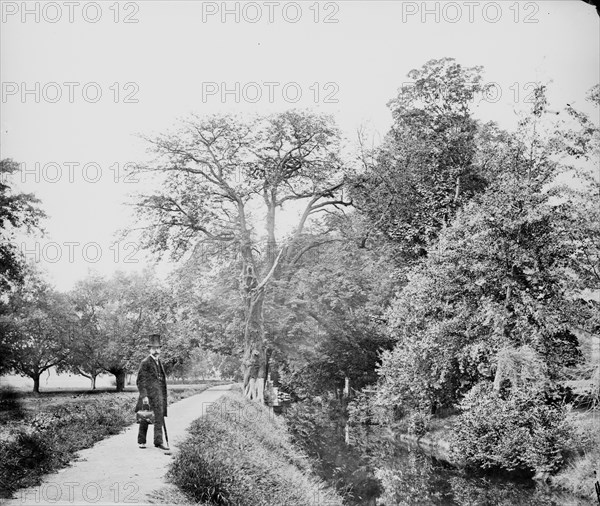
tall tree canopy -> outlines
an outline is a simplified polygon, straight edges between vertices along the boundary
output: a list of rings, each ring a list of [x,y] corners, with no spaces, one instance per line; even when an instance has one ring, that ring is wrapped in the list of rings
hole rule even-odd
[[[571,331],[588,315],[576,310],[578,293],[572,282],[572,261],[578,250],[578,242],[573,240],[572,231],[582,228],[564,189],[555,180],[564,168],[556,160],[556,139],[545,134],[542,125],[545,107],[544,89],[539,87],[532,114],[522,119],[518,132],[505,143],[496,176],[481,195],[477,196],[460,211],[453,223],[442,231],[428,258],[412,270],[408,284],[400,293],[389,313],[391,331],[398,341],[394,350],[385,355],[380,373],[381,394],[388,405],[401,405],[407,408],[434,409],[438,406],[453,404],[477,382],[493,379],[497,389],[507,380],[513,388],[522,388],[530,381],[550,384],[581,359],[577,340]]]
[[[154,194],[143,196],[138,202],[140,213],[149,223],[143,234],[144,245],[159,254],[169,251],[176,258],[208,241],[221,241],[238,254],[241,275],[238,286],[243,304],[244,317],[243,332],[244,354],[243,365],[245,392],[251,398],[262,400],[268,361],[268,342],[264,330],[263,307],[265,291],[279,264],[291,264],[310,246],[303,241],[310,216],[347,204],[341,197],[343,180],[339,133],[331,117],[293,111],[247,121],[228,116],[201,117],[193,116],[177,132],[148,139],[157,154],[156,163],[144,168],[163,175],[160,189]],[[284,251],[276,240],[278,210],[294,202],[298,202],[302,210]],[[256,217],[258,213],[263,220],[261,228]]]
[[[394,122],[381,147],[370,153],[363,153],[363,169],[353,180],[351,187],[353,199],[361,211],[369,217],[374,227],[403,246],[405,256],[410,259],[424,255],[442,227],[449,224],[457,209],[486,186],[486,167],[476,155],[477,145],[495,133],[482,128],[472,116],[471,108],[476,99],[484,92],[480,67],[465,68],[450,58],[428,61],[422,68],[413,70],[407,75],[411,81],[400,89],[397,97],[388,103]]]

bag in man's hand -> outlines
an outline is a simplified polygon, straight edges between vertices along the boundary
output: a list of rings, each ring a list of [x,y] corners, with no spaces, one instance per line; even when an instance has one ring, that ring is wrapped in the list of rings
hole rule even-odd
[[[154,424],[154,412],[150,408],[148,404],[144,404],[142,407],[142,410],[136,412],[136,423],[141,423],[139,422],[144,421],[148,424]]]

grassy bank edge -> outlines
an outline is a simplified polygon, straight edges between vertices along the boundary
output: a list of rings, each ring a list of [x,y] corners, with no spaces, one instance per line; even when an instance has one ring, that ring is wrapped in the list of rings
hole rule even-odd
[[[190,427],[190,434],[181,444],[168,473],[170,485],[159,490],[154,500],[161,504],[216,504],[220,499],[239,506],[273,506],[283,504],[293,506],[321,504],[343,505],[342,497],[314,473],[312,460],[292,442],[284,421],[263,405],[245,399],[240,392],[228,391],[213,404],[214,411],[195,421]],[[213,497],[202,496],[207,490]]]

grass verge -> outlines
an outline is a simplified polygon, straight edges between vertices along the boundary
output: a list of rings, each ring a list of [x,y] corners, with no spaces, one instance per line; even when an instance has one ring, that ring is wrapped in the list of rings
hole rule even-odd
[[[170,468],[168,476],[191,500],[220,505],[243,506],[305,506],[317,504],[343,505],[342,497],[314,475],[308,458],[294,446],[282,420],[271,413],[267,407],[245,399],[239,394],[224,396],[209,409],[206,416],[195,421],[190,428],[190,435],[183,443]]]

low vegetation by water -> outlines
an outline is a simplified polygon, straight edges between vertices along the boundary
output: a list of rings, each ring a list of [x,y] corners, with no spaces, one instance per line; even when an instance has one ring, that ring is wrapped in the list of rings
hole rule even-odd
[[[286,412],[286,421],[295,442],[317,461],[315,468],[321,477],[334,485],[344,495],[346,503],[354,506],[375,505],[413,505],[420,504],[452,506],[516,505],[529,506],[581,506],[593,499],[593,482],[589,482],[578,490],[572,487],[560,487],[569,481],[568,473],[553,475],[553,487],[531,480],[531,474],[511,473],[498,469],[484,471],[478,468],[452,465],[442,459],[426,454],[416,446],[412,447],[403,440],[403,435],[409,433],[416,438],[426,436],[435,440],[441,438],[449,439],[459,416],[455,415],[445,419],[428,417],[409,417],[397,423],[388,425],[347,425],[347,417],[339,402],[333,399],[318,399],[296,403]],[[585,431],[588,438],[593,437],[589,431],[590,423]],[[511,440],[504,442],[510,446]],[[579,473],[583,472],[580,464]],[[560,475],[562,482],[557,482]]]
[[[376,406],[376,400],[361,396],[349,404],[350,420],[356,429],[373,423],[392,434],[406,434],[415,439],[422,438],[430,442],[444,459],[474,472],[482,470],[512,478],[535,480],[547,486],[590,500],[596,501],[595,483],[597,479],[595,471],[600,463],[600,434],[598,430],[600,413],[594,408],[574,408],[569,404],[548,402],[530,392],[514,392],[510,395],[499,395],[493,392],[490,385],[481,384],[473,389],[463,400],[451,416],[435,416],[417,411],[410,412],[396,420],[392,419]]]
[[[243,506],[305,506],[317,504],[342,505],[342,498],[332,489],[315,476],[307,457],[293,445],[282,421],[276,417],[268,408],[246,400],[240,395],[223,397],[213,405],[205,417],[195,421],[190,428],[190,436],[180,447],[169,472],[170,479],[191,499],[213,504]]]

